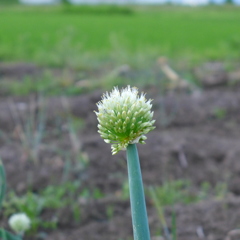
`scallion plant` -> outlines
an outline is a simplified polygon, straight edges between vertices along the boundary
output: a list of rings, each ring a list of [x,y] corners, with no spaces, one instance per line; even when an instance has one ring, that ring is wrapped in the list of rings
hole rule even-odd
[[[145,133],[146,134],[155,128],[152,124],[156,121],[152,120],[153,116],[151,100],[146,100],[145,94],[138,95],[138,88],[128,86],[120,91],[116,86],[110,93],[104,94],[101,101],[97,103],[98,111],[96,114],[99,122],[98,127],[98,131],[106,143],[112,144],[112,154],[116,154],[121,150],[127,150],[127,161],[129,181],[130,198],[132,218],[134,240],[150,240],[150,236],[148,220],[142,178],[140,165],[136,143],[144,144],[146,139]]]
[[[18,213],[20,214],[15,214],[10,217],[9,222],[10,227],[18,234],[16,235],[15,235],[9,232],[2,228],[0,228],[0,239],[5,240],[22,240],[22,237],[25,231],[29,229],[31,224],[30,220],[25,213]],[[6,186],[6,178],[4,166],[0,158],[0,208],[1,206],[5,196]]]

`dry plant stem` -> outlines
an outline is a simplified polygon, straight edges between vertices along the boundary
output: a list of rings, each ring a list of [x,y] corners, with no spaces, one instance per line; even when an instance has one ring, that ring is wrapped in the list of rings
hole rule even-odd
[[[146,206],[143,186],[142,179],[140,164],[136,144],[129,144],[127,147],[127,160],[128,170],[129,182],[130,198],[132,218],[133,230],[134,236],[134,240],[150,240],[150,235],[148,221]]]

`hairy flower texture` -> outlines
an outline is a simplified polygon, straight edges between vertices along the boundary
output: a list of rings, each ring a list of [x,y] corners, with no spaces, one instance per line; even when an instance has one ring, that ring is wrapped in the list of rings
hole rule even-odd
[[[19,234],[23,233],[30,228],[31,221],[25,213],[16,213],[18,214],[13,214],[9,219],[9,224],[12,229],[17,233]]]
[[[144,144],[146,139],[145,135],[150,131],[155,128],[153,125],[156,120],[152,120],[153,116],[151,100],[146,100],[145,94],[138,95],[138,89],[134,87],[132,88],[129,86],[120,91],[116,86],[110,93],[104,94],[101,101],[97,103],[98,109],[96,113],[99,123],[98,125],[99,133],[106,143],[112,143],[112,153],[115,154],[121,150],[125,150],[128,144],[140,143]]]

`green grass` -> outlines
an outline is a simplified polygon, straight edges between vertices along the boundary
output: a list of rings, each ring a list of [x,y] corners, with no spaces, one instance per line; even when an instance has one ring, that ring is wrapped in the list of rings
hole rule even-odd
[[[89,10],[82,15],[78,6],[79,14],[64,11],[63,6],[39,7],[30,7],[16,6],[14,7],[3,7],[0,11],[0,21],[1,25],[0,32],[0,60],[4,61],[11,60],[33,61],[38,63],[47,64],[72,66],[77,67],[87,63],[94,66],[94,61],[98,60],[102,62],[112,59],[115,61],[127,61],[128,58],[134,62],[134,54],[144,53],[140,56],[150,57],[154,58],[161,55],[167,55],[168,57],[177,58],[189,57],[197,59],[208,58],[216,59],[223,58],[234,58],[239,57],[240,41],[240,8],[228,6],[215,7],[198,7],[194,8],[188,7],[163,6],[155,7],[134,7],[131,14],[92,14]]]
[[[83,88],[76,86],[74,81],[68,79],[66,76],[57,78],[53,76],[45,74],[47,75],[43,76],[42,76],[36,79],[34,79],[30,77],[26,77],[21,81],[18,80],[14,81],[10,81],[2,79],[0,82],[0,86],[1,92],[4,95],[10,95],[25,96],[30,94],[31,93],[36,93],[45,92],[43,93],[49,96],[50,95],[75,95],[80,94],[85,91],[86,92],[87,90]]]
[[[0,0],[0,5],[5,5],[14,4],[18,4],[19,2],[19,0]]]

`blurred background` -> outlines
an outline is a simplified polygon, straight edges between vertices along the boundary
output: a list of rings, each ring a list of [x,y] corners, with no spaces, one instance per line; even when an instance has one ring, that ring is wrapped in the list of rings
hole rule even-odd
[[[110,146],[101,139],[97,131],[96,104],[104,92],[109,91],[116,85],[120,88],[131,85],[146,93],[147,98],[152,98],[156,129],[148,134],[147,145],[138,146],[146,194],[151,234],[154,240],[229,240],[240,239],[240,163],[239,158],[240,140],[240,12],[240,0],[54,0],[0,0],[0,158],[5,166],[7,177],[7,189],[0,213],[0,226],[11,231],[8,225],[8,219],[13,213],[24,212],[29,216],[32,222],[30,230],[26,232],[24,239],[73,240],[77,239],[100,240],[133,240],[130,211],[126,159],[124,151],[112,157]]]

